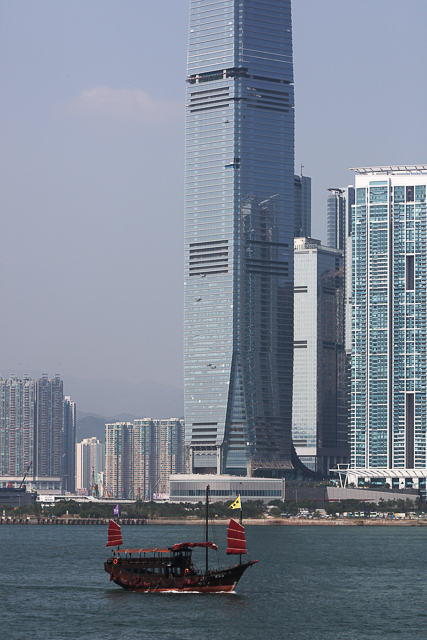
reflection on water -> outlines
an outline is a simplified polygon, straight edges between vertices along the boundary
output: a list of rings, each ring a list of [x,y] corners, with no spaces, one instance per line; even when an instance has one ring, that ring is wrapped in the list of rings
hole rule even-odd
[[[6,640],[53,639],[132,640],[136,638],[171,640],[217,640],[221,638],[308,640],[351,640],[400,638],[420,638],[425,636],[427,590],[423,560],[427,541],[427,528],[359,527],[269,527],[257,526],[247,527],[247,539],[252,558],[260,561],[245,573],[234,594],[131,593],[118,588],[103,570],[103,562],[110,552],[105,548],[106,528],[81,526],[65,527],[19,526],[0,526],[2,546],[0,593],[0,617],[2,630],[8,629]],[[123,527],[124,540],[128,546],[168,546],[176,542],[201,539],[192,526],[150,526],[146,527]],[[225,555],[225,527],[216,530],[221,559],[227,567],[230,561]]]

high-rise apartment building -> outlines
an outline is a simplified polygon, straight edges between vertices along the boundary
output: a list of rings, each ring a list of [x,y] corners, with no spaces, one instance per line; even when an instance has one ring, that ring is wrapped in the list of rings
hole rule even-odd
[[[105,461],[104,446],[95,436],[90,438],[86,438],[76,444],[76,489],[85,489],[91,496],[93,489],[93,484],[97,484],[99,476],[104,472],[104,463]]]
[[[116,497],[127,497],[146,500],[151,499],[156,494],[167,494],[169,490],[169,476],[173,473],[185,473],[184,436],[184,425],[182,420],[176,419],[154,420],[150,418],[137,419],[133,423],[122,423],[106,424],[105,476],[107,485],[106,489]]]
[[[148,418],[134,420],[134,460],[135,467],[134,484],[136,495],[142,499],[149,499],[155,494],[169,494],[169,474],[185,473],[184,436],[184,424],[182,420],[176,419],[155,420]]]
[[[33,463],[34,449],[35,415],[35,407],[36,389],[34,380],[25,375],[23,380],[18,379],[13,373],[9,379],[0,379],[0,476],[23,476],[28,466]]]
[[[36,488],[62,489],[70,492],[74,491],[76,422],[76,407],[69,397],[63,398],[63,382],[58,374],[51,380],[46,374],[37,380],[31,379],[29,375],[25,375],[22,381],[14,374],[8,379],[0,379],[0,480],[15,482],[22,478],[31,462],[31,469],[27,480]]]
[[[115,497],[122,498],[134,498],[134,427],[133,423],[125,422],[119,422],[115,423],[105,424],[105,477],[108,491]]]
[[[399,486],[399,474],[412,484],[424,482],[427,474],[426,397],[427,380],[426,363],[427,316],[426,301],[427,284],[426,267],[427,252],[426,237],[427,207],[426,201],[427,183],[427,165],[406,166],[370,167],[356,169],[356,201],[354,206],[352,263],[353,267],[352,398],[351,435],[352,461],[355,476],[360,476],[362,480],[374,478]]]
[[[157,429],[154,421],[149,418],[135,420],[135,469],[134,480],[136,496],[141,499],[146,500],[151,499],[152,494],[155,490],[158,482],[158,444]]]
[[[41,476],[61,476],[61,466],[63,427],[63,383],[59,376],[49,380],[45,373],[36,383],[37,395],[37,420],[35,456],[35,474]]]
[[[192,471],[252,475],[280,475],[291,468],[293,319],[294,156],[294,108],[291,9],[290,0],[190,0],[186,132],[185,283],[185,413],[186,443],[191,449]]]
[[[343,256],[341,251],[320,245],[320,241],[309,238],[296,238],[294,242],[295,249],[294,260],[295,267],[294,334],[293,428],[293,439],[297,454],[305,465],[313,471],[325,475],[329,475],[329,469],[339,463],[349,463],[348,426],[348,389],[346,359],[344,344],[344,279]]]
[[[75,449],[76,445],[76,423],[77,419],[76,412],[76,403],[71,400],[70,396],[65,396],[63,403],[63,444],[62,465],[61,473],[63,480],[63,486],[65,490],[71,493],[75,493],[76,483],[76,453]]]
[[[294,175],[294,237],[311,237],[311,177]]]

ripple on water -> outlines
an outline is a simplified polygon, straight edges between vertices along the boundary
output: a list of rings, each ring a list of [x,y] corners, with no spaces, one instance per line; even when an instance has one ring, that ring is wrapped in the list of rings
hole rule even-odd
[[[401,640],[425,637],[427,587],[425,583],[423,560],[427,539],[427,528],[359,527],[247,527],[247,539],[252,558],[260,561],[245,573],[234,594],[144,593],[126,592],[110,582],[102,566],[109,551],[105,549],[106,527],[49,527],[16,525],[0,529],[3,550],[0,587],[0,617],[2,630],[7,630],[6,640],[60,640],[64,639],[125,640],[140,638],[170,640],[198,640],[280,638],[288,640],[375,640],[393,638]],[[195,527],[177,526],[123,527],[124,539],[129,546],[166,546],[184,539],[201,538]],[[216,533],[221,549],[225,551],[225,527],[219,527]],[[203,554],[198,562],[203,567]],[[221,558],[228,565],[225,553]]]

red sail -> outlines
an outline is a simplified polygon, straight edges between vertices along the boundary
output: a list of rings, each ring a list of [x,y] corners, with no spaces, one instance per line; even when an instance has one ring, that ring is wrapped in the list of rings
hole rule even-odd
[[[229,554],[245,554],[247,553],[245,536],[244,531],[244,527],[237,522],[231,518],[228,528],[227,535],[227,541],[228,547],[226,553]]]
[[[121,532],[121,527],[117,523],[110,519],[108,530],[108,541],[106,547],[118,546],[123,544]]]

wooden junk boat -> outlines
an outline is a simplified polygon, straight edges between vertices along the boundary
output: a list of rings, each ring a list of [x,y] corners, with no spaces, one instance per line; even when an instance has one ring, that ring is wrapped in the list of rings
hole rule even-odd
[[[244,529],[241,523],[242,515],[240,510],[240,523],[231,518],[227,533],[227,555],[239,555],[239,563],[234,566],[220,569],[209,569],[209,549],[217,550],[217,546],[208,540],[208,516],[209,486],[206,487],[206,540],[202,542],[189,542],[176,544],[167,548],[137,549],[122,549],[118,548],[123,544],[120,525],[111,519],[109,526],[107,547],[117,546],[117,550],[113,550],[112,555],[104,564],[105,571],[110,574],[110,580],[127,590],[150,592],[232,592],[246,569],[258,561],[242,561],[241,556],[247,553]],[[206,548],[206,563],[205,570],[200,570],[192,563],[192,550],[197,547]]]

